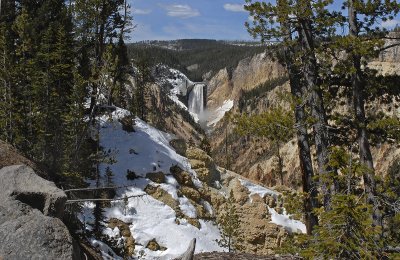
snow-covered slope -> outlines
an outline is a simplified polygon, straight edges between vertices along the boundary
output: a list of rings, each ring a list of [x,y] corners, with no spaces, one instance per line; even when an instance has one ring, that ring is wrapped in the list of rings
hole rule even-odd
[[[101,186],[106,186],[106,169],[109,168],[113,174],[112,181],[114,186],[127,186],[118,190],[116,198],[122,198],[145,194],[144,190],[148,184],[159,187],[167,192],[179,203],[180,210],[186,215],[192,218],[196,218],[196,211],[194,207],[185,196],[178,196],[178,184],[176,180],[170,173],[171,166],[177,165],[192,175],[192,179],[195,185],[199,187],[203,184],[198,180],[187,159],[177,154],[169,144],[173,136],[155,129],[139,119],[136,119],[135,132],[125,132],[119,120],[129,115],[128,111],[117,108],[113,113],[100,117],[100,144],[104,151],[110,151],[111,163],[104,163],[100,165],[102,180]],[[187,248],[192,238],[197,238],[196,252],[222,251],[215,240],[220,238],[220,232],[214,223],[200,220],[201,228],[199,229],[190,224],[184,219],[179,219],[178,225],[176,213],[172,208],[148,195],[140,198],[129,198],[126,211],[123,201],[112,203],[112,207],[105,209],[105,222],[112,218],[116,218],[130,224],[130,230],[136,242],[136,252],[141,251],[146,255],[146,259],[171,259],[183,253]],[[145,178],[147,173],[160,172],[166,173],[166,183],[158,184]],[[145,247],[154,238],[161,246],[166,247],[166,251],[151,251]],[[93,222],[92,210],[94,203],[87,203],[84,210],[85,219],[89,224]],[[92,245],[101,245],[104,256],[113,255],[107,247],[99,241],[92,239]],[[105,227],[104,233],[112,237],[120,232]],[[127,180],[127,170],[135,172],[138,178],[134,180]],[[90,224],[86,228],[91,229]]]
[[[116,220],[121,221],[129,228],[129,235],[134,241],[135,250],[132,259],[173,259],[184,252],[193,238],[197,239],[196,252],[224,251],[215,240],[221,239],[220,231],[214,222],[201,219],[199,211],[199,204],[212,218],[219,208],[213,208],[211,204],[202,198],[196,201],[185,196],[183,188],[179,183],[183,185],[171,171],[171,166],[178,166],[188,174],[194,191],[207,187],[205,183],[201,182],[192,168],[190,160],[180,155],[171,147],[170,143],[175,137],[170,134],[160,131],[136,117],[133,131],[126,131],[126,118],[132,118],[129,111],[114,107],[108,107],[109,112],[98,118],[100,145],[108,155],[107,160],[99,165],[100,181],[89,181],[92,186],[104,187],[108,186],[119,187],[113,200],[104,210],[103,235],[116,240],[119,245],[126,246],[128,238],[123,236],[123,231],[120,226],[110,227],[110,223]],[[265,208],[267,213],[271,215],[271,223],[283,226],[290,232],[304,232],[304,226],[301,222],[293,220],[287,214],[279,214],[273,209]],[[246,191],[249,197],[249,203],[253,203],[252,199],[255,194],[264,199],[267,195],[277,198],[279,193],[256,184],[238,176],[234,177]],[[94,225],[94,203],[88,202],[84,204],[80,219],[85,225],[86,230],[91,231]],[[122,259],[107,245],[93,236],[89,240],[93,246],[98,248],[105,259]],[[149,191],[149,187],[167,195],[169,201],[156,196]],[[151,180],[149,173],[161,173],[164,177],[162,181]],[[156,241],[161,248],[156,250],[148,248],[151,241]],[[225,189],[217,188],[216,193],[226,197]],[[135,178],[127,179],[127,172],[134,173]]]

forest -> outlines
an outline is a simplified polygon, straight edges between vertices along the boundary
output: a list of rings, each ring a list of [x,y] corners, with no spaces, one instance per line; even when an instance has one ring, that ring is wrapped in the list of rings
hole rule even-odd
[[[173,42],[155,42],[157,43],[147,42],[128,44],[128,53],[129,57],[135,60],[140,60],[144,57],[151,57],[149,61],[151,65],[155,65],[161,63],[180,70],[192,80],[196,82],[203,82],[205,74],[210,73],[207,77],[210,78],[216,74],[220,70],[226,68],[230,71],[238,65],[239,61],[259,53],[263,51],[266,47],[254,45],[248,43],[243,46],[234,45],[234,43],[212,40],[202,40],[195,39],[191,40],[180,40]],[[197,69],[189,69],[193,65],[198,65]],[[170,44],[172,48],[167,48]]]

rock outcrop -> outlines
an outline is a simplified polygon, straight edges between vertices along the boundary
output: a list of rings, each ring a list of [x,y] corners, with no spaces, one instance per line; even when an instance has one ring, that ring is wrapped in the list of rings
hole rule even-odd
[[[194,260],[225,260],[229,259],[242,260],[294,260],[298,260],[302,259],[302,258],[294,256],[264,256],[251,254],[243,253],[226,253],[216,252],[213,252],[209,253],[204,253],[198,254],[194,256]]]
[[[285,69],[277,62],[273,61],[267,57],[265,53],[261,53],[252,57],[247,58],[240,61],[237,67],[231,72],[226,69],[221,70],[207,83],[208,87],[208,100],[207,107],[210,109],[214,109],[222,105],[225,100],[232,100],[237,101],[242,90],[250,90],[263,83],[269,80],[284,76],[285,74]]]
[[[123,237],[125,241],[124,246],[126,251],[129,255],[133,255],[135,250],[135,240],[132,235],[129,226],[132,223],[125,223],[124,221],[114,218],[113,218],[109,220],[108,227],[112,229],[118,228],[119,232],[119,237]]]
[[[80,259],[80,254],[67,228],[59,218],[62,218],[64,205],[67,199],[66,194],[52,183],[41,178],[28,166],[19,165],[6,167],[0,170],[0,259]]]
[[[189,147],[186,152],[186,155],[190,162],[192,168],[197,174],[197,176],[201,181],[211,185],[220,178],[219,173],[216,168],[216,166],[213,159],[204,151],[198,148],[194,147]]]

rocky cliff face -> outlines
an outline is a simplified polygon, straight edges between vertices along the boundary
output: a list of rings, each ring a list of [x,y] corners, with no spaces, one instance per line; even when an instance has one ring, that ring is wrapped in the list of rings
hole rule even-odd
[[[207,82],[208,88],[208,98],[207,107],[210,109],[214,109],[221,106],[225,100],[232,100],[237,101],[241,95],[241,91],[252,89],[268,80],[280,77],[285,75],[285,69],[278,63],[270,60],[264,52],[253,57],[247,58],[239,62],[238,66],[232,71],[228,71],[226,68],[219,71],[212,79]]]
[[[56,187],[54,184],[41,178],[29,167],[20,165],[6,167],[0,170],[0,259],[80,259],[79,249],[75,246],[72,238],[67,228],[60,219],[62,217],[64,205],[67,198],[64,192]]]

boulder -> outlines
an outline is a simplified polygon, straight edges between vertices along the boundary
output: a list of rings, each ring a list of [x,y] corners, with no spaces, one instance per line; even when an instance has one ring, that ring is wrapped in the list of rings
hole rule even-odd
[[[153,251],[165,251],[167,248],[160,246],[158,242],[157,243],[156,239],[151,239],[153,240],[149,241],[146,247],[147,248]]]
[[[198,219],[194,218],[186,218],[189,224],[190,224],[195,227],[199,229],[201,229],[201,225]]]
[[[197,177],[203,182],[208,183],[206,184],[212,185],[215,181],[220,180],[220,175],[212,158],[204,151],[195,147],[191,147],[187,149],[186,155],[189,160],[193,170],[197,172]]]
[[[170,172],[171,172],[173,176],[177,181],[180,185],[190,187],[194,187],[194,186],[191,175],[187,172],[182,169],[177,165],[175,165],[170,168]]]
[[[47,181],[36,175],[32,168],[22,165],[5,167],[0,170],[0,259],[80,259],[80,253],[73,240],[67,228],[60,219],[63,217],[63,209],[67,198],[65,193],[54,185],[54,183]]]
[[[125,223],[124,221],[114,218],[109,219],[108,228],[109,226],[112,230],[113,229],[117,226],[120,232],[120,236],[124,237],[125,239],[125,248],[127,251],[129,255],[130,255],[134,254],[135,248],[135,240],[132,236],[129,225],[129,223]]]
[[[156,183],[164,183],[165,181],[165,176],[163,172],[150,172],[152,173],[147,173],[146,178],[147,178]]]
[[[181,255],[181,256],[174,259],[175,260],[193,260],[196,244],[196,238],[193,238],[190,243],[188,248],[185,252],[185,253]]]
[[[187,145],[184,139],[172,139],[169,144],[175,149],[176,153],[180,154],[178,155],[186,156]]]
[[[199,191],[196,190],[192,188],[184,186],[183,185],[180,189],[183,195],[192,200],[198,203],[199,203],[201,199],[201,195],[200,195]]]
[[[167,192],[161,188],[150,185],[147,185],[144,191],[150,195],[157,200],[158,200],[169,206],[176,211],[179,207],[179,205],[177,201]]]

